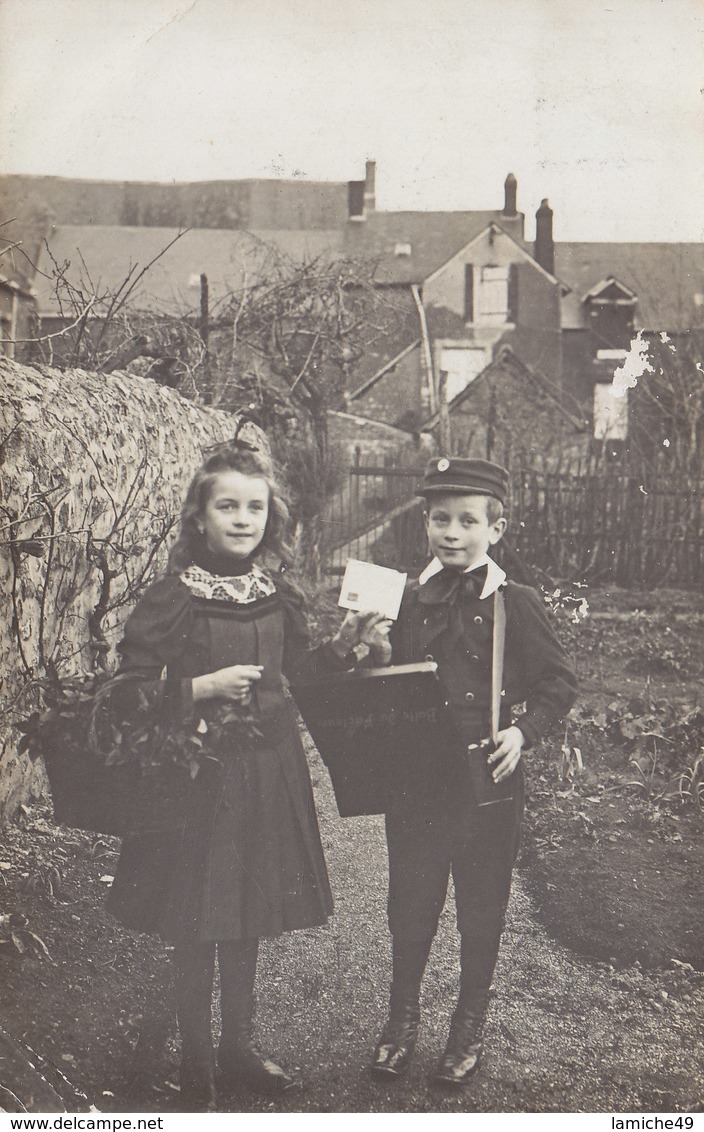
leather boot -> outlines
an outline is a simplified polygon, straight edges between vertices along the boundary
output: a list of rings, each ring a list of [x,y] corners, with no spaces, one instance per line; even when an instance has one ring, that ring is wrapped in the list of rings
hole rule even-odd
[[[418,995],[402,1002],[392,1004],[389,1017],[375,1049],[371,1065],[372,1072],[379,1076],[396,1077],[402,1076],[406,1072],[416,1044],[420,1014]]]
[[[229,942],[218,944],[221,996],[222,1029],[217,1058],[221,1084],[229,1091],[244,1086],[264,1095],[281,1094],[295,1087],[297,1083],[272,1059],[262,1054],[256,1044],[253,1032],[255,1008],[254,987],[258,948],[258,940],[242,942]]]
[[[464,1001],[461,997],[452,1019],[446,1049],[434,1078],[435,1082],[444,1086],[460,1087],[467,1083],[479,1067],[484,1052],[483,1033],[486,1017],[489,994],[489,988],[473,988]]]
[[[389,1017],[375,1049],[370,1068],[375,1075],[389,1077],[400,1077],[406,1072],[416,1044],[420,1016],[419,1001],[422,978],[432,944],[432,937],[421,940],[412,940],[393,936],[393,970]]]
[[[187,1111],[217,1111],[217,1095],[215,1081],[215,1065],[211,1026],[211,1003],[213,982],[215,949],[213,945],[189,945],[178,945],[175,952],[177,1014],[181,1043],[181,1061],[179,1075],[181,1097]]]

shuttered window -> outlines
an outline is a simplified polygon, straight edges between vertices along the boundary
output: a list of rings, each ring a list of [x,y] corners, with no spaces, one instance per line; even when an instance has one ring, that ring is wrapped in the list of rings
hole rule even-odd
[[[482,325],[501,325],[507,322],[516,323],[518,318],[518,265],[476,267],[471,264],[465,264],[464,300],[464,316],[466,322]]]
[[[508,267],[487,266],[480,269],[479,292],[477,298],[476,321],[489,325],[501,324],[507,321],[508,305]]]

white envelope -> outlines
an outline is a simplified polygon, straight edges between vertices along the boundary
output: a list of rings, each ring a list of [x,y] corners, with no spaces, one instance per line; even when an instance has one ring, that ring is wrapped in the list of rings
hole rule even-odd
[[[349,558],[342,583],[338,605],[343,608],[358,612],[376,611],[393,620],[397,619],[407,578],[407,574],[392,569]]]

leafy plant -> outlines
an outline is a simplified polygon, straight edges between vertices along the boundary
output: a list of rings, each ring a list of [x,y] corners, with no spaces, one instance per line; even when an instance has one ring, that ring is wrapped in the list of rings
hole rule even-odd
[[[55,677],[43,683],[43,706],[21,723],[21,746],[33,759],[43,755],[51,786],[56,821],[80,828],[121,836],[128,832],[156,832],[179,828],[187,818],[189,782],[207,766],[221,765],[230,751],[250,747],[262,735],[253,713],[226,702],[208,706],[208,720],[193,718],[172,723],[156,682],[144,684],[131,672],[109,677],[100,673],[65,679]]]
[[[191,726],[173,726],[163,717],[157,688],[146,689],[132,672],[109,676],[101,673],[62,678],[54,673],[37,683],[43,694],[44,705],[17,726],[23,735],[18,750],[28,752],[31,758],[69,757],[72,751],[87,749],[107,766],[131,765],[144,775],[154,774],[169,765],[186,768],[194,778],[205,759],[212,760],[215,753],[233,744],[250,744],[262,737],[257,721],[251,711],[229,703],[217,705],[208,723],[194,718]]]
[[[700,811],[704,811],[704,748],[702,748],[694,758],[691,764],[681,775],[679,785],[681,796],[690,800],[697,806]]]

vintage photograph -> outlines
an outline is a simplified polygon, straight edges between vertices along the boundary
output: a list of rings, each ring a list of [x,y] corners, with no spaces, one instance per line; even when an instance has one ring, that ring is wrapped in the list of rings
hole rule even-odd
[[[182,1129],[181,1113],[212,1122],[220,1114],[484,1114],[593,1114],[603,1127],[651,1128],[649,1113],[695,1132],[704,1112],[704,649],[704,8],[698,0],[230,0],[0,0],[0,1126],[26,1114],[80,1114],[88,1122],[134,1114],[145,1128]]]

